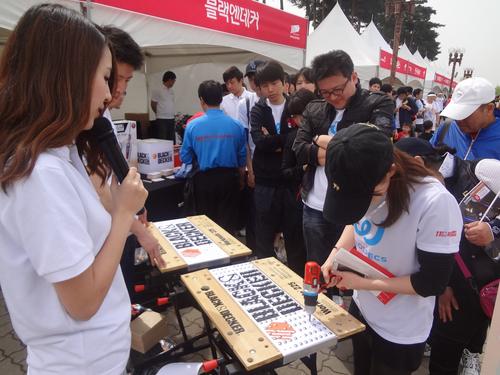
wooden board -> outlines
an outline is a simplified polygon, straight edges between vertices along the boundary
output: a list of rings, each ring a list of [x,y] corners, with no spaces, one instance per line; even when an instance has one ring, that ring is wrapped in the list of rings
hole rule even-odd
[[[361,323],[342,308],[335,303],[325,295],[321,294],[318,299],[318,306],[314,315],[319,320],[333,332],[334,332],[339,339],[343,339],[361,331],[365,330],[365,325]],[[303,295],[303,279],[278,260],[274,258],[266,258],[251,262],[256,266],[284,290],[288,294],[303,306],[304,302]]]
[[[165,268],[160,268],[160,272],[169,272],[181,269],[187,269],[187,265],[185,261],[181,258],[175,250],[170,244],[157,227],[150,223],[148,229],[151,233],[158,241],[161,248],[160,250],[160,254],[166,264]]]
[[[251,250],[219,226],[209,218],[203,215],[187,217],[186,219],[198,229],[225,253],[228,255],[229,259],[251,255]],[[167,266],[159,270],[164,273],[181,270],[188,270],[188,263],[184,260],[156,226],[151,223],[148,228],[152,234],[159,242],[161,249],[161,255]],[[199,268],[203,268],[202,264]]]
[[[242,311],[234,300],[226,291],[212,276],[208,270],[201,270],[181,276],[181,279],[203,310],[231,348],[245,368],[250,371],[280,359],[282,355],[267,338],[261,332],[259,327]]]
[[[182,276],[182,280],[212,322],[233,350],[245,368],[251,370],[276,361],[284,364],[308,354],[335,344],[337,338],[345,338],[364,330],[366,327],[325,296],[321,294],[313,320],[309,323],[303,310],[302,279],[287,267],[274,258],[267,258],[261,260],[208,270],[199,271]],[[285,315],[278,313],[272,316],[271,306],[257,309],[254,295],[249,296],[250,284],[257,285],[260,281],[247,281],[253,278],[257,279],[255,273],[259,273],[261,279],[268,278],[274,286],[264,286],[258,299],[276,288],[279,294],[286,293],[289,297],[281,295],[278,299],[291,298],[285,303],[292,301],[296,306],[292,312]],[[276,338],[269,330],[272,325],[288,325],[287,331],[280,330],[280,334],[293,332],[293,338]],[[234,320],[231,322],[239,328],[235,331],[228,322],[229,311]],[[248,275],[246,280],[237,279],[242,275]],[[286,306],[281,304],[278,308]],[[250,300],[250,305],[245,302]]]
[[[189,221],[199,228],[202,232],[214,242],[232,258],[251,255],[251,250],[205,215],[199,215],[197,216],[192,216],[188,217]]]

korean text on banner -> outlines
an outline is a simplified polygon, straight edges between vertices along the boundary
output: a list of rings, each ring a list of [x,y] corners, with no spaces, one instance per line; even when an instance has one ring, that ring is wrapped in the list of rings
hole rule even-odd
[[[162,0],[92,0],[96,3],[142,14],[213,30],[293,47],[305,49],[307,36],[308,23],[307,19],[296,16],[251,0],[194,0],[172,1],[166,2]]]

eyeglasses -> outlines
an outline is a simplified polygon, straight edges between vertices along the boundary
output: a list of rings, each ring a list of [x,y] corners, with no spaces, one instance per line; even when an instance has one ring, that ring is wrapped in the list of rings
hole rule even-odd
[[[346,87],[350,80],[350,78],[348,78],[344,84],[340,87],[328,90],[319,90],[320,95],[326,99],[333,95],[337,97],[343,95],[343,93]]]

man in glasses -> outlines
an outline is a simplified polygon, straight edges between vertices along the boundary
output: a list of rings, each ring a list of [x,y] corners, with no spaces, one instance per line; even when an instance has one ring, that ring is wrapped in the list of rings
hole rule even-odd
[[[307,253],[307,260],[323,264],[342,233],[343,227],[328,222],[323,216],[323,208],[327,187],[327,180],[324,168],[327,144],[337,131],[356,123],[369,122],[383,129],[389,138],[392,133],[391,127],[393,122],[394,102],[383,92],[371,92],[361,88],[350,56],[342,50],[335,50],[316,57],[312,63],[312,74],[317,88],[322,98],[311,102],[306,108],[303,115],[304,119],[298,131],[294,145],[294,150],[297,156],[298,164],[308,164],[302,187],[302,198],[304,203],[303,218],[303,230]]]

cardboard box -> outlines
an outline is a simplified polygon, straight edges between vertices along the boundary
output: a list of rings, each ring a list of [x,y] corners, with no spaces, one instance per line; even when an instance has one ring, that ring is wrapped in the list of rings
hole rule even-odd
[[[138,168],[140,173],[145,174],[156,172],[160,172],[166,169],[174,169],[173,141],[157,139],[150,138],[152,139],[139,140],[137,141],[138,161]]]
[[[146,353],[149,350],[163,338],[167,336],[167,318],[159,313],[151,311],[146,311],[134,320],[131,323],[131,342],[132,349],[142,353]]]
[[[117,138],[119,144],[121,148],[123,154],[130,167],[131,166],[137,167],[137,158],[138,154],[137,143],[137,126],[135,121],[130,121],[122,120],[120,121],[114,121],[114,125],[116,130]]]

